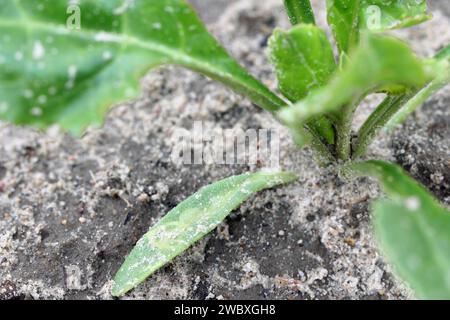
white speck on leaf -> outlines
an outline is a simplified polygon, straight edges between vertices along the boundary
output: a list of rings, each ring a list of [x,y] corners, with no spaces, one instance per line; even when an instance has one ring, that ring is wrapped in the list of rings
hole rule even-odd
[[[8,104],[9,103],[4,102],[0,102],[0,114],[2,114],[7,112],[9,107]]]
[[[121,15],[127,11],[127,10],[131,8],[135,5],[135,1],[133,0],[124,0],[121,6],[118,7],[114,10],[114,14],[117,15]]]
[[[25,91],[24,89],[23,95],[25,98],[30,99],[34,96],[34,94],[32,90],[28,89],[26,89]]]
[[[42,95],[38,97],[38,103],[41,104],[45,104],[47,101],[47,97],[44,95]]]
[[[22,60],[24,56],[22,52],[18,51],[17,53],[16,51],[14,58],[15,56],[15,60],[20,61]]]
[[[77,67],[73,65],[71,65],[68,69],[69,78],[75,78],[77,74]]]
[[[45,54],[45,49],[40,41],[37,41],[34,43],[32,55],[34,60],[39,60],[43,58]]]
[[[77,74],[78,70],[76,66],[74,65],[70,65],[68,69],[68,78],[69,78],[67,83],[66,84],[66,88],[71,89],[69,88],[73,88],[74,84]]]
[[[130,87],[126,89],[125,94],[128,97],[132,97],[134,96],[136,92],[134,88],[132,88]]]
[[[416,211],[420,208],[421,204],[419,199],[416,197],[410,197],[405,200],[405,204],[406,208],[410,211]]]
[[[57,88],[55,87],[51,87],[48,89],[48,93],[51,95],[55,95],[57,92]]]
[[[42,109],[38,107],[33,107],[31,110],[31,115],[35,116],[38,117],[36,116],[41,116],[42,114]]]
[[[105,51],[102,56],[104,60],[110,60],[112,57],[112,53],[109,51]]]
[[[99,42],[119,42],[121,41],[121,37],[120,36],[104,32],[100,32],[95,35],[95,40]]]
[[[173,7],[169,6],[166,6],[164,9],[165,12],[169,13],[173,13],[174,11]]]
[[[153,23],[152,26],[153,29],[161,29],[162,27],[161,23],[157,22],[155,23]]]

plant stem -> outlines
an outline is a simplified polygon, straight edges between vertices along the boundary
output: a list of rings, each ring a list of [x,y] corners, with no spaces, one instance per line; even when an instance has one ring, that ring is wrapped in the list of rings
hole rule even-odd
[[[379,132],[396,113],[411,96],[411,93],[407,93],[396,96],[390,96],[385,99],[368,118],[361,127],[358,132],[358,137],[354,146],[353,159],[355,159],[364,155],[368,147]]]
[[[317,135],[312,131],[310,131],[311,137],[312,137],[311,144],[312,148],[317,152],[318,156],[318,162],[322,165],[326,165],[335,162],[336,160],[335,158],[327,146],[318,135]]]
[[[351,151],[351,129],[353,114],[355,109],[353,104],[349,104],[342,109],[342,113],[335,124],[336,128],[336,152],[338,159],[345,161],[349,160]]]
[[[326,165],[335,162],[335,158],[329,149],[327,145],[316,131],[308,125],[307,125],[296,128],[291,128],[292,135],[295,142],[299,147],[303,147],[306,143],[310,144],[315,151],[317,155],[318,161],[321,165]]]
[[[358,133],[358,138],[354,146],[354,151],[353,158],[355,159],[364,155],[368,147],[376,136],[379,131],[384,127],[391,131],[395,126],[404,121],[412,112],[432,95],[447,84],[450,80],[450,46],[447,46],[436,55],[437,63],[434,68],[439,71],[435,79],[419,90],[410,91],[400,95],[386,98],[369,117],[360,129]]]
[[[389,121],[386,126],[387,130],[391,130],[401,123],[419,106],[423,103],[431,96],[447,84],[450,80],[450,71],[441,75],[421,90],[416,93]]]

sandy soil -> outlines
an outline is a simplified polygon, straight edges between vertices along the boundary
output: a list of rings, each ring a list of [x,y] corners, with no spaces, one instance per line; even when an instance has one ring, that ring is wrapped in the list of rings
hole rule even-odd
[[[123,299],[267,299],[399,299],[413,298],[407,288],[395,280],[376,248],[371,231],[368,209],[371,199],[381,196],[378,187],[366,178],[351,182],[342,181],[331,169],[324,170],[315,164],[310,150],[297,150],[286,132],[267,114],[222,86],[186,70],[167,66],[151,73],[142,81],[143,94],[140,100],[112,109],[102,129],[91,130],[80,140],[51,129],[45,134],[0,123],[0,299],[108,299],[111,279],[139,237],[156,221],[194,190],[223,177],[258,168],[245,166],[175,166],[170,160],[174,129],[191,127],[194,120],[206,121],[209,131],[219,128],[278,128],[282,133],[281,159],[283,168],[297,172],[300,180],[288,186],[260,193],[236,211],[214,232],[129,294]],[[383,135],[371,148],[368,157],[396,161],[418,178],[446,204],[450,205],[450,88],[447,87],[428,102],[402,127],[390,136]],[[200,1],[193,1],[199,7],[211,30],[235,57],[272,88],[276,87],[274,73],[265,55],[267,39],[274,27],[289,27],[280,0]],[[447,1],[435,1],[434,6],[435,20],[396,34],[410,41],[419,54],[429,56],[450,40],[450,21]],[[372,97],[360,108],[355,126],[359,125],[380,97]],[[319,24],[324,25],[324,8],[318,4]]]

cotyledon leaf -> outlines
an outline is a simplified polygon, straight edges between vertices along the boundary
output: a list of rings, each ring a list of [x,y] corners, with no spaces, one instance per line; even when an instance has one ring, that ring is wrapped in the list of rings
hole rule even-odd
[[[363,176],[376,177],[391,200],[378,200],[373,207],[375,230],[379,243],[389,262],[391,262],[399,276],[408,283],[420,298],[427,299],[450,299],[450,211],[441,206],[438,202],[425,188],[403,171],[399,166],[381,161],[370,161],[350,165],[343,170]]]
[[[150,275],[180,254],[219,225],[229,214],[254,193],[269,188],[295,180],[296,176],[292,173],[280,172],[261,172],[257,173],[249,173],[225,179],[205,187],[181,203],[172,210],[145,234],[137,243],[116,275],[112,291],[113,296],[121,296],[146,279]]]
[[[327,5],[328,21],[332,29],[340,51],[347,52],[358,43],[361,30],[384,31],[412,26],[428,20],[432,17],[428,10],[426,0],[404,0],[400,1],[394,0],[327,0]]]
[[[305,97],[314,89],[321,87],[327,83],[336,69],[336,63],[332,47],[328,40],[324,30],[313,25],[303,24],[299,24],[287,31],[276,29],[273,35],[269,40],[270,58],[276,70],[279,88],[282,94],[292,102],[297,102]],[[315,121],[311,124],[329,144],[334,144],[334,130],[331,123],[324,118]]]
[[[315,116],[332,113],[338,117],[340,108],[349,103],[359,99],[365,95],[378,89],[391,86],[401,86],[407,88],[419,88],[434,77],[435,70],[426,63],[418,58],[405,43],[392,37],[368,33],[364,33],[359,46],[350,53],[349,61],[342,69],[337,71],[328,84],[315,90],[304,99],[289,108],[280,111],[279,117],[287,125],[294,128]]]
[[[82,0],[75,3],[80,9],[80,25],[76,25],[76,19],[70,19],[71,25],[66,21],[73,17],[67,13],[70,2],[66,0],[8,0],[0,5],[0,118],[18,124],[29,124],[42,128],[52,124],[57,124],[75,134],[80,134],[89,125],[100,125],[106,112],[112,105],[137,96],[140,78],[150,69],[163,64],[177,64],[204,74],[227,85],[250,98],[254,103],[272,112],[285,105],[283,101],[243,69],[208,32],[190,5],[184,0]]]

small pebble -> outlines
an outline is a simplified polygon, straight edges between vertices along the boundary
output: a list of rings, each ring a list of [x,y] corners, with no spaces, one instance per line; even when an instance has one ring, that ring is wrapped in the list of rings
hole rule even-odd
[[[144,204],[149,202],[150,201],[150,197],[145,193],[140,194],[137,198],[137,201],[140,203]]]
[[[82,217],[81,217],[77,220],[79,220],[79,222],[83,224],[87,221],[86,218]]]
[[[351,247],[355,247],[356,243],[356,240],[352,238],[346,238],[344,241],[345,243]]]

